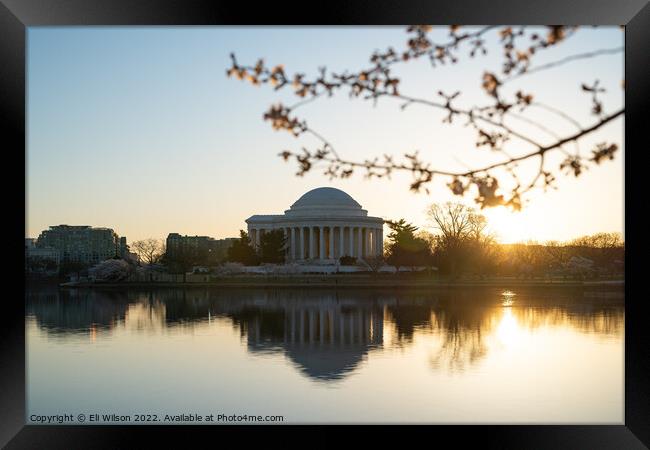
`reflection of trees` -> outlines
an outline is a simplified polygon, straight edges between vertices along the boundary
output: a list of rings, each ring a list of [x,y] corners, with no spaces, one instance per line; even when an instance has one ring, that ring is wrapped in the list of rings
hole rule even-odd
[[[624,325],[624,312],[621,307],[584,305],[576,305],[569,307],[560,307],[541,309],[537,307],[517,308],[513,309],[513,314],[521,326],[532,330],[542,327],[555,327],[575,329],[583,333],[610,336],[615,336],[622,333]]]
[[[51,333],[85,332],[91,328],[98,329],[108,329],[113,327],[117,321],[123,320],[128,304],[128,299],[124,297],[124,293],[116,291],[112,292],[102,292],[89,289],[69,290],[58,290],[56,286],[50,286],[26,291],[26,315],[35,316],[40,326]]]
[[[432,354],[430,361],[431,367],[437,370],[445,369],[451,372],[461,372],[465,370],[466,366],[474,364],[487,355],[487,349],[481,335],[481,331],[477,330],[464,330],[462,331],[448,332],[443,334],[444,338],[442,344],[439,349]]]
[[[501,304],[500,289],[451,289],[433,294],[416,296],[399,296],[394,304],[386,308],[389,320],[394,326],[398,345],[409,345],[413,340],[414,334],[431,333],[440,337],[439,346],[432,351],[430,363],[435,370],[462,371],[484,358],[488,354],[487,338],[493,334],[500,322],[504,310]],[[623,332],[624,320],[623,297],[615,292],[595,298],[585,296],[582,290],[552,289],[523,289],[516,298],[512,313],[518,325],[529,331],[547,327],[568,328],[584,333],[602,336],[618,336]]]
[[[284,353],[301,372],[313,379],[333,380],[342,378],[357,368],[370,352],[383,348],[387,344],[408,347],[420,336],[432,335],[439,338],[431,351],[430,362],[435,370],[461,371],[483,359],[489,350],[486,343],[499,326],[505,310],[501,303],[500,289],[453,289],[421,292],[380,292],[346,290],[292,289],[273,290],[255,289],[220,290],[204,288],[143,290],[133,289],[108,290],[90,289],[60,290],[55,286],[26,290],[27,314],[34,317],[39,327],[54,335],[86,333],[91,329],[127,328],[132,331],[151,332],[177,327],[194,327],[213,318],[226,319],[239,331],[251,354]],[[606,337],[618,337],[623,333],[624,315],[622,296],[610,295],[587,297],[582,291],[562,289],[526,290],[518,291],[509,313],[519,328],[529,331],[547,327],[565,328]],[[391,324],[392,336],[386,340],[385,323]]]
[[[431,357],[431,364],[436,370],[445,368],[450,371],[463,371],[467,365],[471,365],[477,362],[487,354],[484,337],[493,331],[494,323],[494,313],[498,310],[491,304],[472,302],[465,293],[451,293],[443,297],[439,305],[433,312],[433,327],[441,337],[441,346]]]
[[[412,341],[415,330],[427,329],[431,327],[432,305],[426,303],[422,304],[412,303],[402,301],[397,304],[390,306],[386,308],[389,316],[395,328],[396,337],[398,342],[404,342],[408,343]]]

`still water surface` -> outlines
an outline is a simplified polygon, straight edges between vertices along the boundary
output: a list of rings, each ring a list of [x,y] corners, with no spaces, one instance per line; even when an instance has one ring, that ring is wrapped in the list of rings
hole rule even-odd
[[[27,381],[27,420],[33,414],[157,414],[159,421],[167,414],[282,415],[287,423],[623,423],[624,365],[624,304],[622,292],[587,292],[567,288],[521,289],[472,288],[405,292],[297,289],[257,290],[182,289],[60,290],[53,286],[31,287],[26,293]]]

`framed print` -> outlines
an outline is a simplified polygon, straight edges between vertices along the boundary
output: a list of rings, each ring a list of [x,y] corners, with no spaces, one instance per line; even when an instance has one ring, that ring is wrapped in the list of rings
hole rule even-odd
[[[382,440],[395,430],[492,448],[648,448],[648,352],[644,295],[631,290],[642,276],[642,142],[649,70],[647,49],[650,9],[644,1],[514,3],[359,2],[321,5],[318,14],[303,18],[292,5],[237,6],[206,2],[2,1],[2,102],[8,127],[5,152],[24,192],[8,176],[6,191],[25,215],[12,220],[12,234],[24,233],[22,292],[6,296],[3,328],[2,443],[7,448],[133,448],[141,438],[148,445],[189,446],[196,435],[215,440],[223,433],[317,433],[364,428]]]

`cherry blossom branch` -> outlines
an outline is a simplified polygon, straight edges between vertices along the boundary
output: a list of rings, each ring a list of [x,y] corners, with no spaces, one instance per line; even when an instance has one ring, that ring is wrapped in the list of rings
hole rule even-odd
[[[286,150],[280,154],[286,160],[294,158],[300,167],[296,175],[302,175],[320,163],[326,163],[326,176],[345,178],[351,176],[355,169],[365,168],[367,178],[389,176],[394,171],[409,171],[414,177],[410,189],[417,192],[433,179],[433,175],[451,177],[452,181],[447,184],[454,194],[462,195],[473,185],[479,193],[475,199],[481,206],[507,205],[515,209],[521,208],[521,195],[538,185],[541,178],[544,188],[551,186],[556,177],[545,169],[545,153],[555,150],[562,151],[567,158],[560,164],[560,170],[567,170],[577,176],[586,168],[586,161],[598,164],[603,160],[612,159],[619,146],[603,142],[597,145],[588,160],[580,156],[578,140],[595,131],[624,113],[624,108],[607,115],[599,96],[604,90],[596,79],[591,85],[583,83],[582,90],[591,94],[592,112],[599,120],[587,128],[561,110],[533,100],[533,94],[517,91],[514,98],[505,98],[501,91],[503,85],[524,75],[554,68],[572,61],[619,52],[622,48],[604,49],[572,55],[538,66],[530,66],[533,56],[544,49],[557,45],[573,35],[577,27],[549,26],[545,35],[537,33],[527,34],[527,27],[501,27],[498,32],[504,55],[502,75],[487,71],[483,74],[482,87],[493,103],[463,109],[455,106],[460,90],[450,95],[438,90],[439,101],[402,94],[399,88],[401,80],[392,74],[392,66],[426,56],[434,67],[438,64],[457,63],[460,44],[469,44],[469,57],[488,53],[482,36],[498,27],[485,27],[473,32],[460,32],[457,26],[449,27],[449,40],[443,44],[433,42],[429,37],[432,26],[418,25],[408,27],[409,37],[406,50],[399,52],[391,48],[373,53],[370,58],[371,66],[356,72],[327,73],[326,67],[320,67],[318,77],[310,79],[299,73],[289,78],[282,65],[267,67],[261,59],[254,66],[241,66],[231,53],[232,65],[227,74],[255,84],[270,84],[276,91],[292,85],[295,95],[304,99],[288,107],[281,104],[273,105],[263,116],[277,130],[287,130],[297,137],[309,133],[323,144],[311,152],[303,147],[302,154]],[[417,152],[405,153],[403,162],[396,162],[390,155],[363,161],[352,161],[340,157],[331,143],[303,121],[291,116],[295,110],[326,95],[331,96],[345,87],[351,97],[359,97],[376,102],[384,96],[404,102],[399,106],[403,110],[415,103],[447,112],[442,121],[451,124],[456,117],[464,118],[477,134],[476,147],[485,147],[504,156],[503,160],[480,168],[457,172],[435,168],[420,159]],[[544,125],[514,111],[522,112],[531,106],[543,109],[571,123],[577,130],[574,134],[562,137]],[[540,129],[555,139],[551,144],[544,145],[504,121],[509,116]],[[514,169],[520,161],[539,157],[539,169],[529,184],[522,185]],[[516,184],[507,198],[498,192],[500,184],[492,171],[504,168],[515,180]],[[518,156],[511,156],[503,147],[512,137],[534,149]],[[569,154],[562,146],[575,142],[576,154]]]

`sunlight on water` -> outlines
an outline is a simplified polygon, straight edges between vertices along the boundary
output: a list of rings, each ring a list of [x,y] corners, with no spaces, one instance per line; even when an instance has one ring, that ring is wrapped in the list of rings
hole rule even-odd
[[[502,306],[507,307],[512,306],[514,303],[514,298],[516,295],[515,293],[509,290],[507,290],[501,293],[502,301]]]
[[[517,320],[514,316],[511,309],[506,309],[504,311],[496,331],[496,335],[500,341],[506,345],[510,343],[511,344],[521,339],[521,330],[518,325]]]
[[[121,290],[62,290],[34,287],[27,293],[27,382],[29,415],[92,411],[125,414],[148,413],[215,413],[282,414],[289,423],[387,422],[466,423],[623,423],[623,350],[624,312],[622,292],[595,296],[579,290],[549,289],[506,291],[494,289],[460,289],[435,292],[388,292],[313,290],[253,290],[163,289],[155,291]]]

